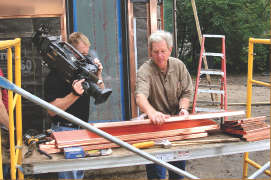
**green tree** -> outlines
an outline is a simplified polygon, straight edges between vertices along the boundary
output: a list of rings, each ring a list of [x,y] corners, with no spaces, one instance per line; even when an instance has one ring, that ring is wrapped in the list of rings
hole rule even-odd
[[[270,38],[270,0],[265,0],[198,0],[196,2],[198,17],[202,34],[210,34],[225,35],[226,45],[226,54],[227,72],[246,72],[247,68],[248,50],[248,41],[250,37],[264,39]],[[198,55],[200,52],[200,46],[198,38],[195,20],[192,7],[191,0],[177,0],[177,39],[179,50],[179,58],[185,62],[192,73],[197,71]],[[259,44],[254,46],[255,52],[257,55],[254,60],[254,71],[261,71],[268,70],[270,65],[270,46]],[[205,45],[206,52],[221,52],[221,39],[210,38],[206,38]],[[214,64],[215,68],[221,68],[221,59],[215,56]]]

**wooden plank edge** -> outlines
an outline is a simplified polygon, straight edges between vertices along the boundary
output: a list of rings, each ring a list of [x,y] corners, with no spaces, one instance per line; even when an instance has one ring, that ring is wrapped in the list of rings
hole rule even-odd
[[[206,119],[223,117],[227,116],[244,115],[245,113],[245,111],[220,111],[222,112],[205,113],[191,114],[188,116],[172,116],[167,119],[166,118],[166,122],[171,122],[189,120],[193,120]],[[121,126],[139,125],[146,124],[150,124],[152,123],[150,119],[146,119],[142,120],[126,121],[117,122],[101,123],[94,123],[90,125],[94,125],[92,126],[99,128],[105,128]]]

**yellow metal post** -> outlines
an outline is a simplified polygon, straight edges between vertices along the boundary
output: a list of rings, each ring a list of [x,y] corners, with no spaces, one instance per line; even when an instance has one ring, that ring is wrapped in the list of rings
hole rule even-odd
[[[249,38],[249,43],[248,60],[248,67],[247,84],[247,99],[246,114],[246,118],[250,118],[251,116],[251,100],[252,96],[251,98],[252,92],[252,85],[251,80],[252,80],[253,64],[253,43],[251,41],[252,38]]]
[[[253,43],[251,42],[251,38],[249,38],[249,43],[248,60],[248,67],[247,84],[247,97],[246,114],[246,118],[249,118],[251,115],[251,103],[252,85],[251,80],[252,80],[253,62]],[[247,177],[248,164],[246,160],[247,158],[248,160],[248,152],[247,152],[245,153],[244,154],[243,174],[243,179],[246,179]]]
[[[11,174],[11,179],[16,179],[16,175],[15,160],[16,162],[15,155],[15,151],[14,134],[14,123],[13,108],[9,108],[9,129],[10,147],[10,158],[11,166],[10,170]],[[12,52],[11,47],[9,47],[7,53],[8,79],[9,81],[13,82],[12,61]],[[13,92],[9,90],[8,91],[8,101],[9,107],[12,107],[13,103]]]
[[[17,146],[22,146],[22,110],[21,99],[21,95],[18,95],[18,97],[16,101],[16,128]],[[15,39],[20,41],[15,45],[15,84],[19,87],[21,87],[21,42],[19,38],[17,38]],[[20,165],[21,165],[22,161],[22,149],[18,149],[15,151],[18,151],[18,159],[17,164]],[[24,176],[21,171],[18,171],[19,179],[24,179]]]

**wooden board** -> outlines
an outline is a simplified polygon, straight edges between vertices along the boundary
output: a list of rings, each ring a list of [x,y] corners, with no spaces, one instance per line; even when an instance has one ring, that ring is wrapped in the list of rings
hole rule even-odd
[[[178,122],[182,121],[191,120],[207,119],[223,117],[227,116],[244,115],[245,113],[245,111],[220,111],[222,112],[203,113],[193,114],[188,115],[190,116],[181,116],[175,115],[177,116],[170,116],[167,120],[166,118],[166,122],[173,122],[177,121]],[[97,123],[91,124],[94,126],[98,128],[104,128],[111,127],[124,126],[139,125],[152,124],[151,120],[149,119],[145,119],[143,120],[125,121],[118,122],[102,123]]]

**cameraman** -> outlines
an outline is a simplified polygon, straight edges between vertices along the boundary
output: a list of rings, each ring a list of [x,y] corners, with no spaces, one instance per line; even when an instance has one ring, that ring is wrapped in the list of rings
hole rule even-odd
[[[85,94],[81,83],[86,79],[76,80],[71,84],[63,80],[61,76],[55,71],[52,69],[46,78],[44,83],[45,87],[45,100],[51,104],[84,121],[88,123],[89,114],[90,96]],[[83,55],[88,55],[89,51],[90,43],[87,37],[81,33],[75,32],[70,35],[67,42],[71,45]],[[67,131],[80,129],[80,127],[63,118],[48,110],[48,114],[52,117],[52,129],[56,131]],[[58,179],[83,179],[84,175],[84,171],[67,171],[65,172],[58,172]],[[102,81],[102,77],[101,75],[103,67],[99,60],[95,57],[94,63],[99,65],[97,76]],[[105,88],[103,82],[99,87],[103,90]],[[77,55],[75,56],[79,59]]]

